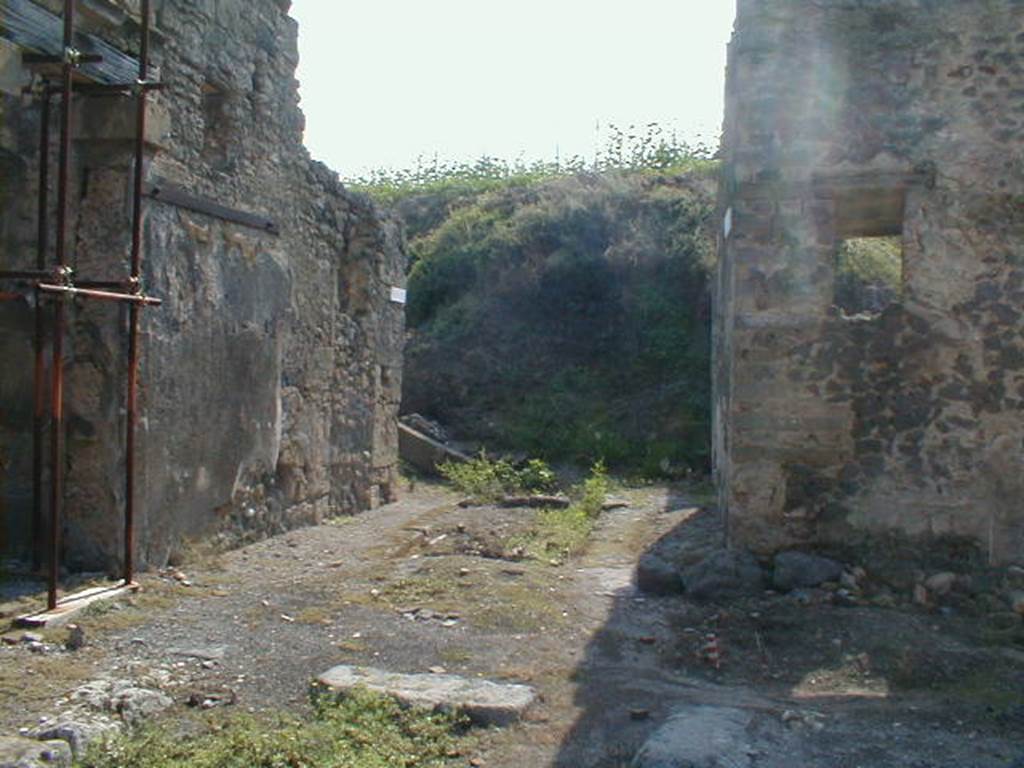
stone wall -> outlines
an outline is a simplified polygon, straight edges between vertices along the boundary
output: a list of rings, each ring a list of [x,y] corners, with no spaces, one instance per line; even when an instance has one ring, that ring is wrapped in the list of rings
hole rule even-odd
[[[405,256],[396,224],[366,201],[346,192],[332,172],[311,160],[302,145],[303,122],[295,78],[298,27],[281,0],[156,0],[152,60],[167,88],[151,99],[148,179],[164,179],[217,202],[275,220],[280,236],[158,202],[145,202],[144,286],[165,303],[144,313],[139,436],[139,559],[161,565],[189,539],[219,532],[235,541],[375,506],[394,497],[397,465],[397,414],[402,367],[403,306],[390,302],[390,288],[404,284]],[[67,446],[66,558],[73,567],[111,567],[119,558],[123,503],[126,310],[116,305],[78,303],[74,308],[66,389]],[[105,279],[126,274],[130,241],[131,99],[104,96],[75,104],[70,258],[78,276]],[[0,350],[6,371],[0,379],[0,482],[5,554],[24,554],[30,542],[31,313],[27,303],[0,303]],[[6,45],[0,51],[4,95],[0,112],[0,159],[4,181],[0,196],[0,268],[29,267],[34,262],[37,107],[14,94],[21,78]],[[138,45],[137,1],[90,0],[82,5],[82,26],[134,55]]]
[[[994,560],[1024,559],[1022,444],[1024,425],[1024,4],[1017,0],[891,0],[741,0],[729,55],[715,339],[715,453],[717,477],[732,542],[765,552],[803,542],[849,541],[863,532],[898,531],[909,536],[965,536],[978,540]],[[835,307],[836,250],[844,238],[895,234],[902,239],[902,296],[879,313],[849,316]]]

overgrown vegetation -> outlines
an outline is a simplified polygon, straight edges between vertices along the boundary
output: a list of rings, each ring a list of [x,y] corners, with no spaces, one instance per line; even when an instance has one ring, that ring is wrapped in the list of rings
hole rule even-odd
[[[555,474],[545,461],[537,459],[531,459],[518,469],[505,459],[490,460],[484,452],[477,457],[465,462],[448,462],[439,466],[439,471],[454,487],[474,500],[483,501],[494,501],[505,495],[527,492],[540,492],[553,490],[556,480]]]
[[[609,126],[603,147],[590,159],[577,155],[566,158],[529,162],[484,156],[473,162],[446,161],[436,157],[419,159],[414,167],[407,169],[382,169],[345,181],[351,188],[389,204],[414,195],[440,196],[447,200],[501,188],[529,185],[547,179],[583,174],[597,174],[619,171],[657,171],[677,173],[706,172],[713,167],[713,149],[705,144],[689,144],[654,122],[642,126],[630,125],[624,129],[614,125]],[[414,234],[420,234],[419,228],[413,227]]]
[[[419,709],[404,709],[392,699],[362,691],[340,699],[326,695],[315,695],[313,713],[308,719],[291,716],[260,718],[244,715],[231,716],[204,724],[200,733],[182,734],[180,724],[169,722],[151,724],[132,734],[119,736],[91,748],[85,758],[77,764],[81,768],[439,768],[451,764],[460,753],[460,742],[465,723],[461,718]]]
[[[556,565],[561,564],[584,548],[603,509],[609,488],[609,481],[604,464],[598,461],[591,469],[589,476],[580,484],[570,490],[571,505],[566,508],[543,509],[537,513],[534,527],[522,547],[533,558]]]
[[[708,229],[713,207],[711,178],[650,171],[564,177],[490,191],[443,205],[441,215],[421,211],[434,205],[429,196],[411,197],[398,206],[410,227],[412,257],[407,318],[411,333],[407,346],[403,408],[439,419],[464,438],[557,461],[587,465],[600,458],[615,470],[672,476],[705,469],[709,457],[710,409],[709,273],[713,262],[713,245]]]

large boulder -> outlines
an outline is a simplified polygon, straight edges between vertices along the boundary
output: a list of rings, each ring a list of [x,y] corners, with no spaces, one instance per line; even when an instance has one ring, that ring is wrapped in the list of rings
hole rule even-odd
[[[761,765],[765,753],[778,753],[795,759],[787,765],[801,765],[793,752],[793,745],[779,746],[791,741],[775,721],[739,708],[731,707],[698,705],[685,708],[676,712],[648,738],[633,759],[630,768],[753,768]],[[770,759],[769,765],[780,765]]]
[[[675,595],[684,593],[683,582],[677,565],[656,552],[648,552],[641,556],[637,566],[636,575],[637,588],[646,593],[656,595]]]
[[[722,549],[714,552],[683,572],[682,579],[687,595],[700,600],[713,600],[757,594],[764,588],[764,575],[757,559],[747,551]]]
[[[795,551],[788,551],[777,554],[774,559],[773,586],[783,592],[798,588],[816,587],[825,582],[838,581],[842,575],[843,567],[839,562],[826,557]]]

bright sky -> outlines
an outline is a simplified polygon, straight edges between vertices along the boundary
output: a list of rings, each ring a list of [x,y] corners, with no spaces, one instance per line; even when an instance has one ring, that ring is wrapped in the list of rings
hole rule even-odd
[[[716,141],[721,129],[726,45],[734,16],[735,0],[359,0],[294,0],[291,13],[299,22],[301,97],[307,121],[306,143],[312,154],[348,178],[378,167],[408,168],[421,156],[470,161],[485,154],[505,159],[546,160],[578,154],[591,158],[612,124],[622,128],[654,122],[688,140]]]

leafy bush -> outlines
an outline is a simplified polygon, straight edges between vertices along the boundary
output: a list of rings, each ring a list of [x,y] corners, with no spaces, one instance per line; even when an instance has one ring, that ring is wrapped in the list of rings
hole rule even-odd
[[[505,495],[526,492],[551,490],[554,486],[556,481],[555,474],[544,461],[537,459],[529,460],[523,468],[517,469],[509,462],[503,459],[490,460],[484,452],[479,457],[463,462],[447,462],[437,467],[442,475],[456,488],[474,499],[482,501],[494,501]]]
[[[439,768],[451,764],[459,752],[458,731],[466,725],[460,718],[419,709],[405,709],[392,699],[363,691],[338,699],[321,695],[314,700],[314,715],[308,719],[286,716],[267,718],[234,716],[204,725],[200,733],[188,734],[187,738],[170,723],[153,723],[132,734],[121,735],[94,745],[78,765],[82,768]]]
[[[576,498],[574,504],[583,514],[592,519],[597,517],[602,511],[609,488],[609,482],[605,465],[603,461],[598,461],[592,466],[590,474],[586,480],[574,490],[573,494]]]

